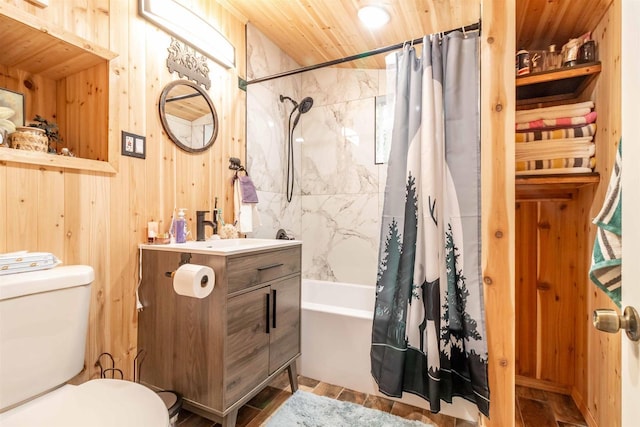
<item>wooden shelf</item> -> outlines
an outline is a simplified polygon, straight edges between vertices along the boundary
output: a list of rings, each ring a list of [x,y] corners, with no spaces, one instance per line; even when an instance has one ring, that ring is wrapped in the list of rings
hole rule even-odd
[[[11,163],[16,163],[38,165],[59,168],[98,172],[111,174],[116,173],[116,169],[108,162],[74,157],[63,156],[39,152],[35,152],[4,147],[0,147],[0,164]]]
[[[599,173],[593,172],[594,173],[574,174],[542,175],[524,175],[516,176],[516,201],[535,201],[542,200],[546,201],[555,200],[573,200],[577,190],[586,186],[599,184],[600,178]]]
[[[52,116],[59,126],[61,135],[68,146],[79,157],[66,157],[6,148],[0,148],[0,163],[18,163],[115,174],[117,165],[109,146],[108,136],[109,84],[109,63],[117,54],[95,43],[78,36],[44,18],[7,3],[0,3],[0,39],[2,43],[2,53],[0,57],[0,67],[5,75],[6,88],[24,94],[25,115],[24,120],[28,121],[37,114]],[[85,89],[86,85],[91,85],[91,92]],[[25,74],[28,78],[23,82]]]
[[[601,66],[600,62],[593,62],[575,66],[549,71],[534,73],[522,76],[516,77],[516,106],[520,106],[555,101],[560,101],[570,99],[577,98],[584,89],[601,70]]]
[[[4,4],[0,4],[0,40],[2,40],[3,52],[0,58],[0,63],[10,68],[15,68],[56,80],[92,67],[98,64],[115,58],[117,54],[53,25],[46,20],[25,12],[18,8]]]

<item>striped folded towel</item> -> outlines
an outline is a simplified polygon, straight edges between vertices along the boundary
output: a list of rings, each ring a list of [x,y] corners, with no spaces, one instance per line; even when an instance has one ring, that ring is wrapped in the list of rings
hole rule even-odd
[[[518,161],[544,160],[575,157],[590,157],[595,155],[595,143],[587,141],[565,142],[554,142],[557,140],[550,140],[550,141],[521,144],[516,144],[515,151],[515,160]]]
[[[570,127],[551,130],[537,130],[516,132],[516,143],[528,142],[552,139],[574,138],[594,136],[596,131],[596,123],[592,123],[582,126]]]
[[[551,119],[544,119],[536,120],[524,123],[516,123],[516,130],[526,130],[543,129],[548,130],[563,127],[572,127],[578,125],[590,124],[596,121],[597,115],[597,111],[592,111],[584,116],[567,117]]]
[[[516,123],[524,123],[536,120],[545,119],[550,119],[581,116],[588,114],[594,107],[594,103],[592,101],[580,102],[582,103],[567,104],[549,107],[545,107],[527,110],[516,111],[515,119]]]
[[[0,254],[0,275],[5,275],[40,270],[54,268],[62,262],[54,255],[47,252],[37,252],[19,251],[10,253]]]
[[[607,190],[603,206],[601,210],[592,222],[598,226],[592,256],[592,260],[589,275],[592,281],[599,287],[621,308],[621,298],[622,236],[622,224],[621,220],[622,212],[621,165],[621,141],[620,141],[612,174]]]
[[[582,157],[580,158],[561,158],[541,160],[516,161],[516,172],[546,169],[582,168],[588,168],[589,173],[595,166],[595,157]]]

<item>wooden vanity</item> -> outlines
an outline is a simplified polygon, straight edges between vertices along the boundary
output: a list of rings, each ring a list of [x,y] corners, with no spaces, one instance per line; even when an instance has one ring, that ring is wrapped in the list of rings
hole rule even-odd
[[[182,394],[184,406],[191,411],[228,427],[235,426],[238,409],[266,386],[274,376],[287,369],[293,392],[297,389],[296,360],[300,353],[300,293],[301,241],[266,241],[266,245],[216,248],[215,241],[210,247],[192,245],[141,245],[142,269],[142,280],[139,292],[144,309],[139,313],[138,348],[142,361],[139,368],[140,382],[156,390],[172,390]],[[215,287],[210,295],[202,299],[182,296],[175,293],[171,275],[181,265],[186,263],[210,266],[215,271]]]

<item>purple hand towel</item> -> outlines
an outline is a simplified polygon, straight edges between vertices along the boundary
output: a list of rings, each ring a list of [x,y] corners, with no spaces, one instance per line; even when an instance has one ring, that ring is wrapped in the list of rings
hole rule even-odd
[[[242,200],[243,203],[258,203],[258,199],[256,189],[250,177],[248,176],[239,176],[240,187]]]

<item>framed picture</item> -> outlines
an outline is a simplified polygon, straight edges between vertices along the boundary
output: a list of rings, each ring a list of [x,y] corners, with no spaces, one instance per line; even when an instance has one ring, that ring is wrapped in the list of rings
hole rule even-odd
[[[391,138],[393,123],[393,104],[388,100],[386,95],[375,96],[375,164],[380,164],[387,163],[389,155],[391,143]]]
[[[7,112],[0,118],[8,120],[13,123],[16,127],[25,125],[24,116],[25,118],[25,109],[24,94],[4,88],[0,88],[0,107],[4,107],[12,110],[12,112],[8,110],[2,110]]]
[[[128,132],[122,131],[121,134],[122,143],[121,150],[122,155],[146,159],[146,137],[139,135],[133,134]]]

